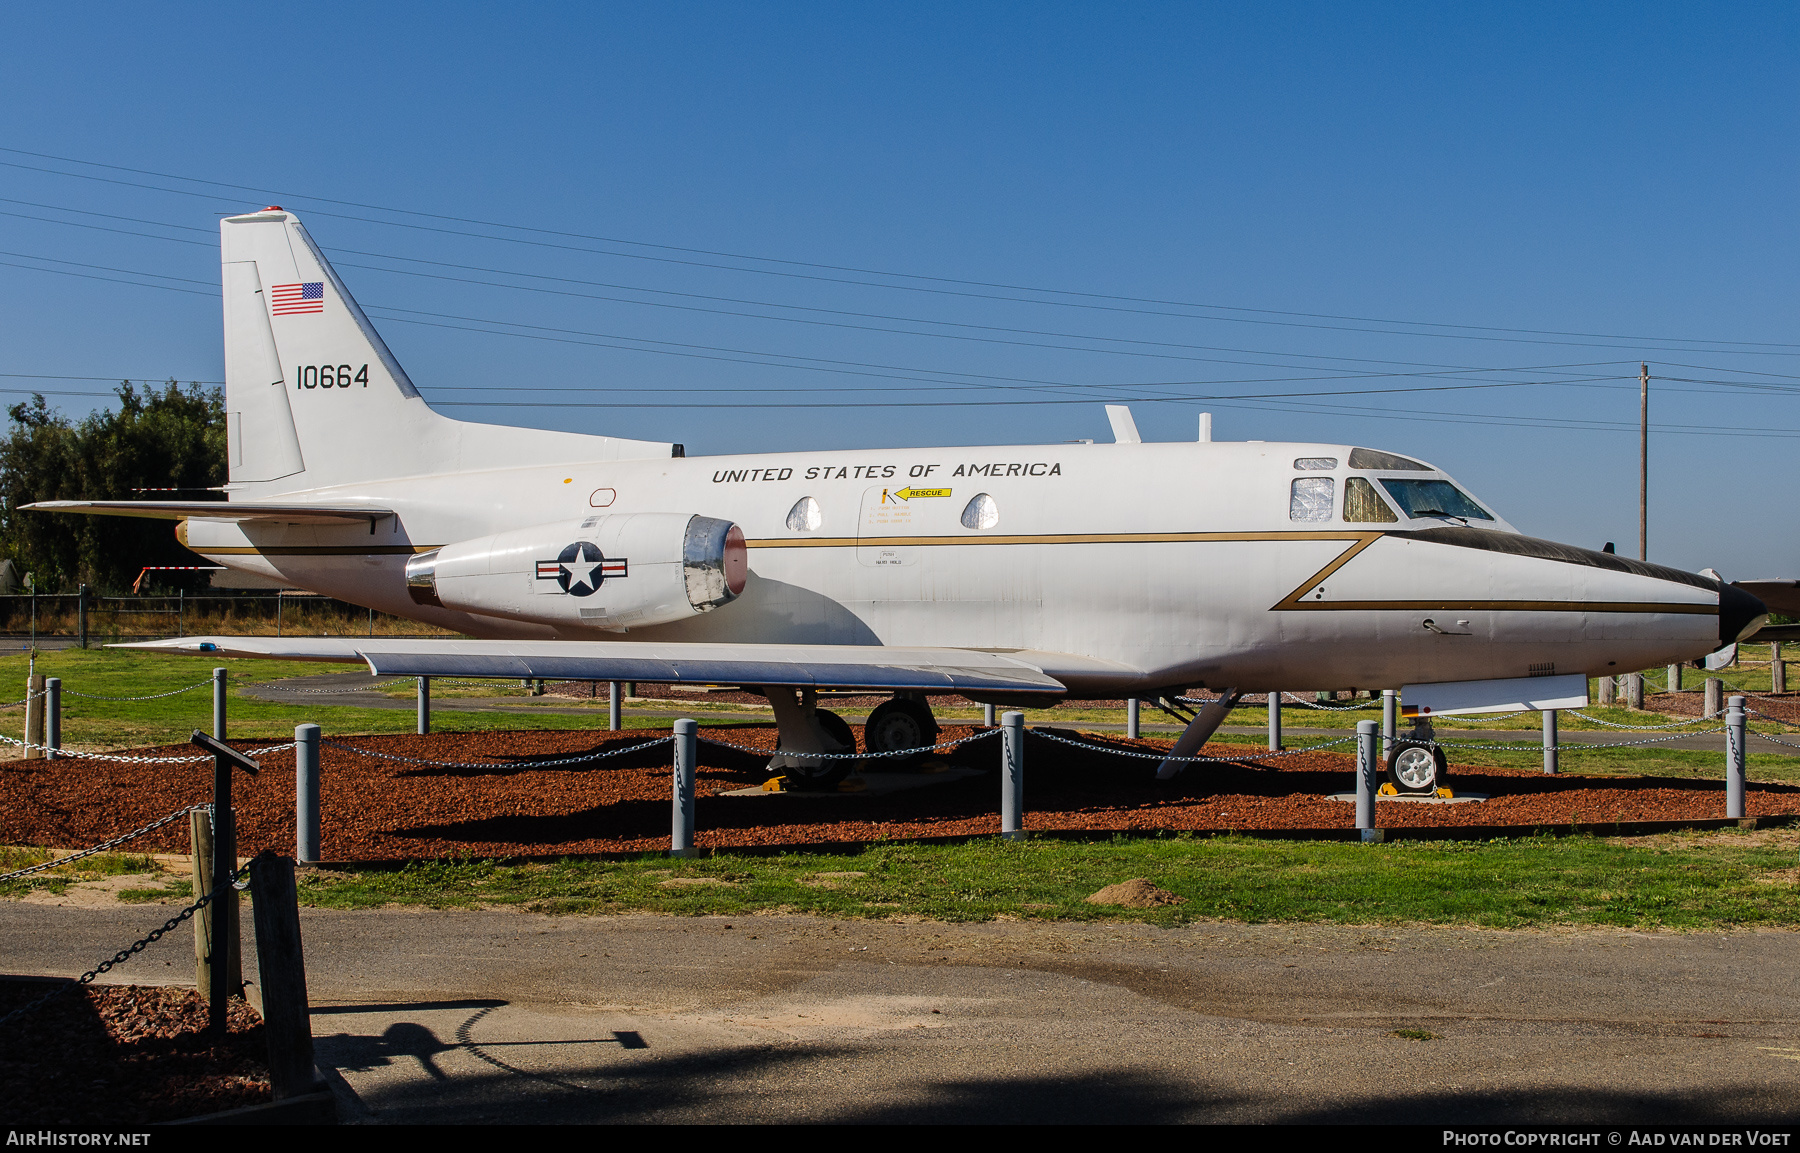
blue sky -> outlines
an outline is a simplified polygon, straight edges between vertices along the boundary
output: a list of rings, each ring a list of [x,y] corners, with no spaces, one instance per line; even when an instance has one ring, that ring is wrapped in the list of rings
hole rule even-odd
[[[101,380],[0,379],[81,414],[119,377],[220,380],[215,217],[275,202],[300,212],[428,398],[454,416],[685,441],[691,454],[825,447],[1032,442],[1108,436],[1102,401],[1129,398],[1147,439],[1192,439],[1196,412],[1212,410],[1220,439],[1337,439],[1411,453],[1441,464],[1529,533],[1636,553],[1637,361],[1652,364],[1651,559],[1738,576],[1800,575],[1800,539],[1783,489],[1800,425],[1800,334],[1796,334],[1796,8],[1770,5],[1005,5],[357,6],[325,4],[277,13],[112,6],[11,11],[0,159],[0,372]],[[1146,499],[1205,500],[1173,479]]]

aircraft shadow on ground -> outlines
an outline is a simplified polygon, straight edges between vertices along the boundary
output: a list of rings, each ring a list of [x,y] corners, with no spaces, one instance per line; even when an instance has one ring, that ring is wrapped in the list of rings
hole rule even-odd
[[[668,744],[655,744],[636,753],[616,754],[617,750],[656,740],[661,734],[653,732],[630,732],[615,738],[602,739],[585,749],[529,754],[498,760],[491,765],[471,763],[453,766],[426,765],[403,769],[392,775],[399,778],[434,777],[467,778],[516,775],[528,772],[558,772],[579,773],[610,769],[640,769],[668,764],[671,758]],[[570,761],[572,757],[589,758]]]
[[[474,1041],[470,1032],[489,1010],[483,1009],[458,1027],[454,1041],[444,1041],[425,1025],[399,1021],[377,1037],[342,1033],[317,1038],[319,1056],[338,1070],[360,1071],[389,1066],[421,1075],[370,1086],[359,1097],[371,1120],[391,1123],[492,1121],[533,1123],[815,1121],[855,1124],[1158,1124],[1203,1122],[1317,1124],[1785,1124],[1792,1116],[1780,1093],[1749,1086],[1672,1091],[1604,1090],[1581,1086],[1480,1090],[1405,1089],[1372,1085],[1349,1090],[1334,1077],[1317,1089],[1332,1102],[1318,1105],[1305,1085],[1254,1093],[1215,1084],[1210,1079],[1121,1066],[1062,1076],[915,1077],[844,1076],[845,1092],[834,1092],[826,1067],[838,1073],[877,1054],[867,1046],[821,1045],[741,1046],[699,1054],[658,1054],[653,1065],[633,1059],[630,1050],[653,1048],[634,1033],[614,1032],[559,1041],[502,1043]],[[564,1061],[551,1070],[526,1068],[534,1045],[592,1045],[611,1059]],[[477,1073],[444,1070],[445,1056],[466,1052],[485,1066]],[[883,1100],[867,1101],[872,1083]],[[771,1097],[770,1084],[791,1086]]]

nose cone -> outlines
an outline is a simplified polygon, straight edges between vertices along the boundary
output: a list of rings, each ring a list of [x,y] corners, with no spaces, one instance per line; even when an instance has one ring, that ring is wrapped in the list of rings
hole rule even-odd
[[[1769,610],[1761,600],[1737,587],[1720,582],[1719,635],[1721,647],[1735,643],[1762,626],[1766,621]]]

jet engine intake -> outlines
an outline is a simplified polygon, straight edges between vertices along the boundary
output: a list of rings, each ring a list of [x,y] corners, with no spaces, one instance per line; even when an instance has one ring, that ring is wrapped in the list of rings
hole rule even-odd
[[[747,583],[747,552],[742,531],[730,521],[690,514],[649,513],[594,516],[582,520],[535,526],[444,546],[410,558],[404,570],[408,593],[415,603],[524,621],[612,631],[668,623],[710,611],[735,599]]]

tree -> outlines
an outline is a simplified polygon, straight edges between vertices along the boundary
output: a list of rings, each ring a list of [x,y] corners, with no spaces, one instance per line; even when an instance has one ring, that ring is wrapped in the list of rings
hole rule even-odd
[[[82,582],[108,593],[127,592],[144,566],[196,564],[200,560],[175,540],[171,521],[19,511],[25,503],[61,499],[142,499],[156,495],[142,490],[174,488],[188,491],[160,494],[184,500],[204,499],[226,481],[226,435],[222,389],[168,381],[161,389],[121,382],[117,410],[93,412],[77,424],[48,407],[41,393],[7,410],[12,426],[0,449],[0,550],[22,572],[34,573],[38,589],[71,591]],[[159,586],[196,589],[206,584],[206,573],[163,573]]]

